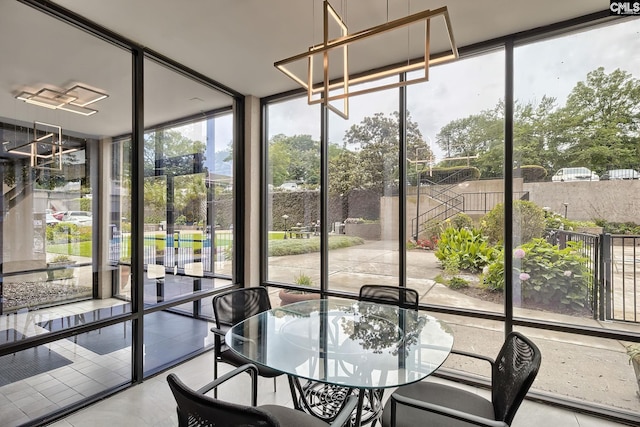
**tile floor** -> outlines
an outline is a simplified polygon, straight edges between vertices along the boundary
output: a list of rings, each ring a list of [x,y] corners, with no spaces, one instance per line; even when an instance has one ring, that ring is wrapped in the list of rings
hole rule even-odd
[[[93,351],[84,343],[81,336],[75,341],[71,339],[64,339],[42,346],[25,350],[20,354],[2,356],[0,363],[15,364],[20,361],[23,356],[28,359],[29,353],[36,352],[45,362],[50,355],[66,359],[67,363],[62,366],[18,380],[0,382],[0,427],[10,427],[20,425],[110,388],[129,382],[131,373],[131,347],[118,347],[105,354]],[[5,341],[15,336],[32,336],[48,332],[47,325],[51,326],[60,321],[73,322],[74,317],[98,309],[116,309],[125,302],[112,299],[86,301],[0,317],[0,331]],[[147,344],[145,357],[152,366],[159,366],[183,354],[174,354],[176,349],[181,350],[185,345],[176,347],[174,342],[167,339],[154,345]],[[117,324],[88,333],[94,336],[101,336],[103,341],[119,337],[118,345],[131,339],[125,324]],[[209,332],[209,325],[203,323],[204,336],[197,337],[201,345],[213,345],[213,334]],[[162,327],[167,337],[171,338],[171,326],[165,322],[155,327]],[[148,322],[144,332],[154,336],[153,322]],[[182,326],[182,320],[191,321],[188,317],[178,316],[181,321],[169,323]],[[4,374],[13,374],[11,366]],[[178,331],[182,339],[186,334]],[[193,330],[192,326],[187,326],[188,330]],[[4,334],[9,334],[5,339]]]
[[[194,388],[204,385],[212,376],[213,352],[209,352],[146,381],[142,384],[131,388],[93,405],[52,424],[53,427],[116,426],[177,426],[174,401],[165,379],[169,372],[175,372],[185,383]],[[541,426],[566,427],[608,427],[621,425],[585,415],[529,401],[525,401],[519,410],[512,425],[516,427],[537,427]],[[280,377],[277,383],[277,390],[274,394],[271,379],[260,379],[259,388],[258,404],[276,403],[282,405],[291,406],[291,398],[286,378]],[[249,386],[249,376],[241,375],[223,386],[220,398],[238,403],[249,404],[248,391]]]

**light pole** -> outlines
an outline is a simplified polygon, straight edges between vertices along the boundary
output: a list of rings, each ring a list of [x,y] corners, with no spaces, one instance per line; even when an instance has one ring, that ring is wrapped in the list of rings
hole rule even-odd
[[[287,239],[287,221],[289,217],[287,214],[283,214],[282,217],[284,221],[284,239]]]
[[[568,205],[568,203],[566,202],[562,203],[564,204],[564,218],[567,219]]]

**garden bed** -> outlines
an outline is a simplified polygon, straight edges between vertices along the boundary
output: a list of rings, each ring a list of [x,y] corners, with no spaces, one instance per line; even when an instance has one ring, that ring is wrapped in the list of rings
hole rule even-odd
[[[58,304],[62,302],[70,301],[92,297],[92,291],[91,287],[75,285],[73,279],[56,280],[33,282],[22,282],[4,283],[3,290],[3,312],[15,311],[24,307],[35,308]]]

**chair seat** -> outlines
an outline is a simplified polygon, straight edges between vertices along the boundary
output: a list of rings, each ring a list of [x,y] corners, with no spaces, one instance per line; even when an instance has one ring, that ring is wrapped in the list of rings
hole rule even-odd
[[[240,366],[252,362],[229,349],[222,352],[220,356],[222,360],[232,365],[236,366]],[[258,372],[259,376],[269,378],[277,377],[283,374],[281,371],[275,370],[267,367],[256,365]]]
[[[329,424],[311,415],[301,411],[286,407],[275,405],[262,405],[257,407],[269,413],[280,422],[282,426],[301,427],[327,427]]]
[[[492,402],[474,393],[450,386],[426,380],[398,388],[394,393],[407,397],[454,409],[486,418],[495,419],[494,410]],[[419,426],[440,427],[468,427],[473,425],[461,421],[398,404],[397,409],[397,427],[415,427]],[[383,427],[391,426],[390,414],[391,398],[386,403],[383,413]]]

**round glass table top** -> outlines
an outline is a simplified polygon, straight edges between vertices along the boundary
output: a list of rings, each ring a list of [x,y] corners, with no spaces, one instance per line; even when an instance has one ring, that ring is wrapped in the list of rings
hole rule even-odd
[[[390,305],[342,299],[319,300],[315,299],[278,307],[249,318],[230,329],[224,339],[231,349],[257,364],[269,367],[297,377],[338,385],[361,388],[388,388],[419,381],[433,372],[445,361],[453,346],[453,335],[447,324],[429,315],[412,310]]]

